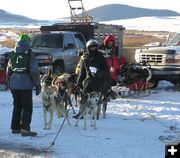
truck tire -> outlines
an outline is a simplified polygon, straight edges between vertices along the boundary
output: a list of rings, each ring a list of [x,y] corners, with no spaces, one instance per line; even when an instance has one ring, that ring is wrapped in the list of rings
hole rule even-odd
[[[53,64],[53,73],[58,74],[63,74],[65,71],[63,66],[59,64],[55,64],[54,66]]]
[[[149,81],[155,84],[151,87],[153,88],[156,88],[158,86],[159,80],[152,78],[154,79],[152,79]]]

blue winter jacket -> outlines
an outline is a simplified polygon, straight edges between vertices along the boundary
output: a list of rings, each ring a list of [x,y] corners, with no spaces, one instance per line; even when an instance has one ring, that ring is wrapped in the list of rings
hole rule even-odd
[[[22,42],[24,41],[20,41],[16,43],[14,50],[15,53],[20,54],[25,52],[26,51],[30,52],[31,53],[30,58],[30,60],[28,64],[28,72],[23,72],[19,73],[17,72],[13,72],[12,68],[11,67],[11,60],[9,60],[7,70],[7,77],[10,89],[21,90],[33,89],[34,86],[38,86],[40,83],[40,73],[39,71],[37,62],[36,62],[34,53],[31,51],[29,42],[28,41]]]

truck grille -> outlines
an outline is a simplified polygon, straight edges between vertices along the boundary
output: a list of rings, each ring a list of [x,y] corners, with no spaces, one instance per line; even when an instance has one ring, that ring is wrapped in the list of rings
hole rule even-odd
[[[140,57],[140,62],[146,62],[153,63],[151,62],[156,63],[162,63],[163,61],[163,55],[155,55],[145,54],[141,54]]]

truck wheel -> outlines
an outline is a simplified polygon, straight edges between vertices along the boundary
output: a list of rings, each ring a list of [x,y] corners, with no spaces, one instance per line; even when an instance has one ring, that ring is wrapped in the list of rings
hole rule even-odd
[[[64,68],[60,65],[54,65],[53,68],[53,73],[57,74],[61,74],[64,73]]]

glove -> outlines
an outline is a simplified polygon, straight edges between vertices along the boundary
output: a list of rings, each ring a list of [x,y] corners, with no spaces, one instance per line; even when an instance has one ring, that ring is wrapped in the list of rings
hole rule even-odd
[[[39,95],[41,91],[41,86],[40,85],[36,85],[35,87],[36,95]]]
[[[97,68],[95,67],[89,67],[91,73],[94,74],[97,72]]]
[[[114,72],[114,67],[112,66],[111,65],[110,72]]]
[[[97,69],[96,67],[89,67],[89,72],[90,70],[89,75],[90,77],[94,77],[95,79],[96,75]]]

